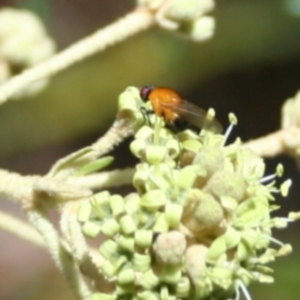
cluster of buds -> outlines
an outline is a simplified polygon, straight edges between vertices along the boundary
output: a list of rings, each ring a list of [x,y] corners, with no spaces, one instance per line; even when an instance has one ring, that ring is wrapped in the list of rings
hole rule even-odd
[[[215,22],[213,17],[206,15],[213,10],[215,4],[213,0],[142,0],[138,0],[139,7],[145,7],[154,14],[157,24],[164,29],[172,31],[176,31],[188,37],[192,40],[198,42],[204,41],[212,37],[215,29]]]
[[[93,196],[88,203],[83,203],[78,212],[78,220],[83,222],[83,230],[89,237],[95,237],[101,233],[105,236],[105,241],[100,244],[99,251],[103,258],[100,271],[112,287],[109,294],[100,291],[94,295],[94,299],[230,299],[234,294],[237,300],[241,291],[250,299],[246,286],[253,282],[269,283],[273,281],[272,270],[265,265],[279,256],[285,255],[291,252],[291,246],[280,242],[272,236],[272,228],[283,228],[300,216],[296,213],[291,213],[286,218],[271,217],[271,212],[279,208],[274,203],[274,195],[280,193],[286,197],[291,181],[287,180],[278,189],[275,185],[276,176],[282,176],[282,165],[277,166],[276,174],[264,177],[265,167],[263,159],[244,147],[238,138],[233,144],[225,145],[232,126],[222,135],[203,130],[198,134],[189,130],[176,134],[165,128],[163,119],[158,116],[141,116],[140,107],[146,105],[140,100],[137,88],[129,88],[120,97],[120,112],[131,116],[138,115],[136,136],[130,146],[131,151],[139,160],[133,179],[133,185],[136,191],[124,197],[103,191]],[[149,117],[151,125],[141,125]],[[237,120],[231,115],[231,124]]]
[[[0,11],[0,39],[1,43],[0,50],[0,83],[3,83],[13,76],[20,73],[25,69],[30,67],[48,58],[54,54],[56,46],[53,40],[49,37],[41,20],[36,15],[29,11],[9,8],[2,8]],[[49,79],[44,79],[38,81],[26,88],[26,90],[19,93],[16,97],[33,94],[41,90],[47,83]]]

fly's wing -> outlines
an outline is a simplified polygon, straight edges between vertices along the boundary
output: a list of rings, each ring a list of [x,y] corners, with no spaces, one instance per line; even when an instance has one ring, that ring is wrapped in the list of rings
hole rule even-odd
[[[178,104],[174,105],[175,104],[165,103],[165,102],[160,104],[164,107],[164,108],[169,109],[176,113],[179,117],[183,119],[189,123],[197,127],[210,131],[214,133],[221,133],[223,130],[222,125],[215,119],[213,119],[208,116],[206,111],[191,103],[187,101],[183,100]]]

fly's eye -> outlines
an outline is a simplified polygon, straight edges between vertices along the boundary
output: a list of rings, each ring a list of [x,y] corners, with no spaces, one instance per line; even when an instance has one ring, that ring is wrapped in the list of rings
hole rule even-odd
[[[145,85],[147,86],[143,86],[140,90],[140,96],[144,101],[148,100],[148,98],[150,94],[155,87],[150,85]]]

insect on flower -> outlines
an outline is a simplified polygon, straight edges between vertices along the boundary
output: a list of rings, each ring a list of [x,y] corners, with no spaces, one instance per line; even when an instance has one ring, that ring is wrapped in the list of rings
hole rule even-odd
[[[140,90],[140,94],[141,98],[145,101],[149,100],[151,103],[153,111],[156,114],[163,117],[167,125],[171,126],[174,129],[183,128],[181,126],[192,125],[198,128],[202,128],[209,131],[216,133],[222,133],[222,126],[217,120],[212,118],[208,116],[206,111],[195,105],[187,101],[182,99],[180,95],[173,90],[169,88],[163,87],[156,87],[149,85],[145,85]]]

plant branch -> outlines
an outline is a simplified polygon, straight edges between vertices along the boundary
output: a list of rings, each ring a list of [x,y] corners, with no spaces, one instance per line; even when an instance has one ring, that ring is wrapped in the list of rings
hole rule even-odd
[[[48,200],[56,201],[57,202],[73,200],[91,196],[92,192],[88,189],[75,186],[66,183],[55,179],[38,176],[23,176],[17,173],[9,172],[5,170],[0,170],[0,195],[14,202],[18,202],[27,208],[33,207],[37,201]]]
[[[53,225],[42,210],[35,209],[34,211],[29,211],[28,216],[33,225],[37,228],[47,244],[47,248],[49,251],[58,267],[70,283],[73,288],[79,299],[88,299],[92,292],[90,288],[84,280],[71,255],[65,248],[62,244],[58,235],[57,231]]]
[[[94,151],[95,151],[96,157],[99,157],[111,151],[116,146],[122,142],[123,140],[132,135],[133,135],[134,131],[134,127],[132,123],[132,119],[125,119],[121,118],[116,120],[115,121],[109,130],[104,136],[99,139],[91,146]]]
[[[267,157],[273,157],[277,155],[285,153],[295,156],[299,154],[300,146],[300,128],[290,127],[291,128],[282,129],[275,132],[249,142],[245,143],[244,146],[250,149],[254,152],[260,156]]]
[[[0,211],[0,227],[1,229],[11,233],[12,234],[37,246],[44,248],[46,248],[46,246],[45,242],[37,231],[37,230],[27,223],[8,214],[4,213]]]
[[[137,33],[150,27],[153,23],[153,16],[147,10],[140,7],[136,9],[123,18],[112,24],[100,30],[88,37],[82,40],[44,62],[33,67],[14,77],[6,83],[1,86],[0,93],[0,104],[4,103],[13,95],[17,92],[25,88],[32,83],[43,78],[49,77],[94,54],[120,42]]]
[[[32,187],[34,183],[41,177],[37,176],[23,176],[17,173],[9,172],[5,170],[0,170],[0,195],[14,202],[18,202],[24,205],[33,201],[32,192]]]

